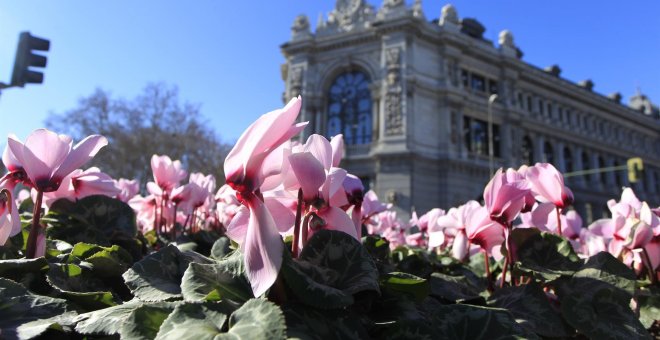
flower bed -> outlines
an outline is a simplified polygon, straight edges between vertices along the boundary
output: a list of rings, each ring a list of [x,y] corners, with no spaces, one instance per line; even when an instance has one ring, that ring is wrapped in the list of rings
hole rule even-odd
[[[473,201],[447,211],[437,209],[403,222],[389,206],[380,202],[373,191],[365,192],[359,179],[338,166],[344,153],[341,134],[330,140],[314,134],[303,144],[289,141],[307,125],[296,122],[301,100],[297,97],[284,108],[263,115],[243,133],[225,161],[226,184],[217,190],[214,178],[193,172],[187,184],[180,184],[188,175],[180,162],[155,154],[151,161],[155,181],[146,184],[147,196],[139,195],[139,182],[122,179],[116,181],[96,168],[78,169],[108,142],[101,136],[91,136],[74,146],[70,138],[39,129],[22,142],[12,136],[2,158],[9,171],[0,181],[0,338],[123,338],[132,339],[211,338],[417,339],[578,338],[611,339],[645,339],[659,336],[660,298],[658,282],[660,259],[660,211],[637,199],[631,189],[624,189],[620,201],[609,201],[612,218],[599,220],[586,227],[570,206],[574,198],[559,172],[550,163],[498,171],[484,190],[484,204]]]

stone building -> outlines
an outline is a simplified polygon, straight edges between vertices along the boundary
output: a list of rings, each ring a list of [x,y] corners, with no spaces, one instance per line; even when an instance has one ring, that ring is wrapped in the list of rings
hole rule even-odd
[[[330,137],[339,133],[344,133],[347,153],[342,166],[358,176],[383,199],[390,201],[406,216],[413,209],[422,213],[434,207],[448,208],[481,196],[490,174],[489,144],[492,139],[493,167],[513,167],[543,161],[552,163],[563,172],[625,165],[628,158],[638,156],[644,160],[643,180],[630,185],[626,171],[597,173],[566,178],[576,197],[576,208],[588,221],[607,214],[606,200],[619,197],[622,186],[632,186],[639,197],[655,205],[660,204],[660,112],[647,97],[637,93],[626,106],[618,93],[605,96],[594,91],[591,79],[576,83],[561,77],[561,69],[555,65],[541,69],[522,60],[522,53],[510,31],[500,31],[497,45],[483,37],[484,28],[476,19],[460,17],[452,5],[444,5],[439,20],[427,20],[418,0],[410,6],[402,0],[385,0],[378,9],[361,0],[338,0],[327,18],[320,17],[315,32],[311,32],[308,18],[303,15],[295,19],[290,40],[281,46],[286,61],[281,68],[285,84],[284,101],[300,94],[304,97],[301,119],[311,121],[306,134],[317,133]],[[489,138],[489,99],[493,93],[498,97],[492,104],[492,138]]]

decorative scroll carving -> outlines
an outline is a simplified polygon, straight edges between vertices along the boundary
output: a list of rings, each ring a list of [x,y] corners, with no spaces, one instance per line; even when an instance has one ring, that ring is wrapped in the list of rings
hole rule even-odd
[[[404,133],[402,100],[403,90],[401,82],[401,49],[397,47],[386,50],[386,58],[387,78],[385,102],[385,135],[400,135]]]

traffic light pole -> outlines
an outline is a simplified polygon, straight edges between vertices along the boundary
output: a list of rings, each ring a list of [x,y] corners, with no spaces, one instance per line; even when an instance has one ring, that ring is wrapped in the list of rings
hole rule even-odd
[[[636,183],[639,179],[639,175],[643,170],[643,160],[639,157],[635,157],[627,160],[627,164],[618,166],[607,167],[577,171],[565,173],[563,174],[564,178],[598,173],[627,170],[628,174],[628,178],[630,183]]]

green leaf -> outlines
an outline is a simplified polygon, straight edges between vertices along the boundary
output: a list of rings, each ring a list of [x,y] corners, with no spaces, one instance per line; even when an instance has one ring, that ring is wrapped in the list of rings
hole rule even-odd
[[[257,339],[285,339],[286,333],[286,329],[285,320],[281,309],[276,305],[264,299],[252,299],[243,305],[230,316],[228,324],[229,328],[227,334],[221,334],[215,338],[220,340],[225,339],[242,339],[246,340]]]
[[[231,241],[228,237],[224,236],[219,238],[214,242],[211,250],[210,257],[219,260],[223,259],[226,256],[232,251],[230,245],[231,247]]]
[[[0,278],[0,334],[6,338],[14,338],[18,337],[18,328],[22,325],[35,320],[42,319],[47,319],[68,312],[70,309],[66,300],[55,298],[37,295],[30,292],[23,286],[13,281],[4,278]]]
[[[420,302],[426,298],[430,292],[430,286],[428,280],[420,278],[411,274],[396,272],[392,272],[381,277],[380,282],[382,286],[391,291],[408,294],[417,301]]]
[[[121,276],[129,267],[133,262],[132,256],[126,250],[114,244],[112,247],[104,247],[92,244],[82,243],[77,243],[73,248],[70,254],[93,264],[95,274],[104,277]]]
[[[571,288],[583,294],[595,291],[598,287],[603,285],[614,288],[625,298],[629,300],[633,295],[635,291],[635,273],[627,266],[607,252],[602,252],[590,257],[582,267],[575,273],[571,279]]]
[[[182,278],[181,289],[184,299],[188,301],[223,300],[229,300],[241,304],[247,301],[253,297],[251,286],[247,278],[244,274],[243,255],[237,251],[230,256],[219,262],[208,264],[190,263]]]
[[[476,300],[483,301],[481,294],[486,288],[484,284],[464,276],[454,276],[436,272],[432,274],[429,279],[430,287],[430,294],[436,297],[451,303],[472,301]]]
[[[21,339],[31,339],[39,337],[46,337],[47,331],[65,331],[69,332],[73,329],[74,321],[78,314],[74,312],[65,312],[65,313],[48,318],[31,321],[21,325],[16,329],[18,338]]]
[[[614,287],[601,286],[598,290],[589,294],[572,294],[561,299],[561,310],[565,320],[583,334],[592,339],[652,339],[628,305],[630,300],[622,297],[620,292]]]
[[[82,314],[77,317],[75,321],[76,323],[75,330],[82,334],[101,334],[110,335],[117,334],[123,325],[131,314],[133,310],[143,305],[144,303],[136,299],[135,299],[122,304]]]
[[[365,291],[372,291],[379,294],[378,271],[374,262],[368,252],[359,242],[349,235],[340,231],[326,230],[320,230],[312,236],[300,254],[300,260],[306,261],[314,265],[333,271],[334,276],[324,283],[339,289],[348,294],[354,294]]]
[[[650,328],[655,321],[660,319],[660,289],[653,287],[649,288],[651,289],[645,289],[639,291],[636,297],[637,303],[639,307],[640,318],[639,319],[642,324],[646,329]]]
[[[221,333],[224,325],[227,318],[228,312],[224,305],[216,303],[207,302],[205,303],[187,303],[176,306],[173,311],[162,323],[155,339],[217,339],[217,335]]]
[[[65,264],[55,263],[50,265],[50,269],[46,276],[47,280],[59,293],[63,297],[73,302],[87,310],[93,310],[100,309],[116,305],[115,298],[102,280],[94,275],[90,269],[74,264]]]
[[[160,328],[164,321],[172,312],[176,306],[171,303],[154,303],[156,304],[142,305],[132,310],[119,330],[120,337],[127,339],[147,339],[151,340],[155,338]]]
[[[545,294],[540,286],[536,284],[525,284],[527,285],[505,287],[494,292],[489,299],[489,304],[495,307],[509,310],[519,324],[525,328],[539,335],[546,337],[566,337],[570,335],[570,331],[563,322],[560,313],[552,308]]]
[[[83,242],[108,246],[112,244],[118,244],[129,252],[136,260],[142,256],[142,243],[136,238],[137,232],[135,213],[128,205],[120,200],[101,195],[95,195],[83,198],[75,202],[64,199],[57,200],[51,206],[49,212],[42,220],[47,221],[49,226],[46,231],[49,238],[62,240],[72,244]]]
[[[380,236],[376,235],[370,235],[362,237],[362,243],[374,260],[386,261],[390,255],[390,251],[389,242],[384,238]]]
[[[45,279],[44,275],[48,268],[48,262],[44,257],[33,259],[26,259],[24,258],[12,260],[4,260],[0,261],[0,276],[14,281],[20,283],[34,292],[41,294],[45,294],[51,289]]]
[[[24,274],[29,273],[41,272],[41,270],[48,266],[48,262],[45,258],[41,257],[40,258],[30,259],[26,259],[0,260],[0,277],[3,277],[11,279],[17,279],[23,276]]]
[[[518,338],[535,339],[538,337],[522,328],[508,311],[501,309],[456,304],[439,306],[434,312],[432,316],[434,326],[437,327],[439,333],[436,337],[444,339],[468,339],[472,340],[483,339],[489,340]]]
[[[360,322],[358,317],[349,311],[343,310],[320,310],[312,308],[302,304],[287,304],[282,307],[286,322],[286,330],[288,338],[328,340],[361,339],[368,339],[369,335]]]
[[[546,280],[553,280],[563,275],[571,275],[580,268],[581,262],[568,241],[556,235],[544,232],[542,233],[533,235],[526,239],[518,249],[516,253],[520,270],[532,273]]]
[[[123,233],[134,238],[137,232],[137,228],[135,214],[132,208],[122,201],[103,195],[93,195],[78,200],[74,202],[64,199],[57,200],[51,205],[50,210],[51,211],[70,216],[74,220],[86,223],[87,225],[102,231],[106,236],[111,237],[117,233]]]
[[[46,254],[48,258],[57,257],[58,255],[70,253],[73,247],[72,245],[67,242],[59,240],[47,239],[46,242]]]
[[[182,297],[180,286],[182,277],[188,266],[192,262],[209,264],[214,262],[203,256],[193,252],[182,252],[173,245],[168,245],[157,252],[147,256],[135,264],[123,274],[125,282],[135,297],[143,301],[161,301],[174,299],[178,299]]]
[[[282,276],[294,295],[304,303],[310,306],[322,309],[333,309],[346,307],[354,303],[354,299],[352,295],[327,284],[335,274],[334,270],[320,267],[305,261],[292,260],[286,251],[284,257],[284,261],[280,272]]]

